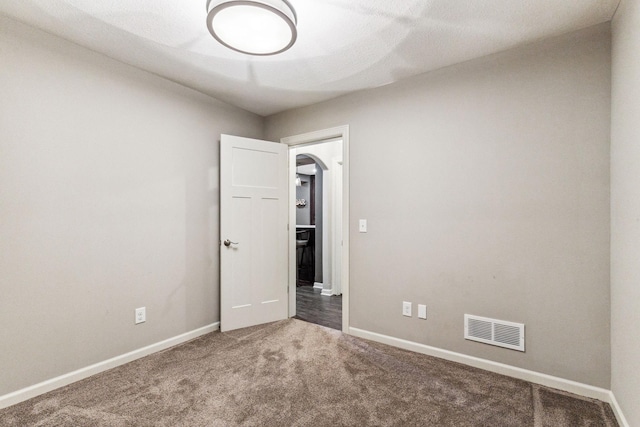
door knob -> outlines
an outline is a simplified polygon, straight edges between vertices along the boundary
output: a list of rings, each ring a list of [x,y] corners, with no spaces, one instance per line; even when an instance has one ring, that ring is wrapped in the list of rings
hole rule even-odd
[[[228,247],[232,244],[236,245],[240,243],[236,242],[233,242],[228,239],[227,239],[223,242],[226,247]]]

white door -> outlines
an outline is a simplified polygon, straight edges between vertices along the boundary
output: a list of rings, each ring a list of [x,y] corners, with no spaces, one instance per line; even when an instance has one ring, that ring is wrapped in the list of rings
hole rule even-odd
[[[288,206],[287,145],[227,135],[222,135],[220,158],[220,212],[221,332],[288,318],[288,263],[287,240]]]

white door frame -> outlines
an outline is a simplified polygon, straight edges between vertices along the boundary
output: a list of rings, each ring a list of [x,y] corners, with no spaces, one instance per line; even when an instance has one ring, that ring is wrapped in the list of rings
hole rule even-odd
[[[347,334],[349,330],[349,125],[336,127],[307,133],[288,137],[282,138],[281,143],[291,146],[323,142],[329,140],[342,139],[342,144],[342,227],[342,272],[341,276],[342,298],[342,331]],[[296,231],[295,184],[295,168],[289,168],[289,195],[290,199],[289,204],[289,317],[295,316],[296,294],[296,256],[295,235]],[[295,154],[291,150],[289,156],[294,158],[295,165]]]
[[[339,219],[332,224],[332,242],[335,242],[331,252],[331,267],[332,275],[331,282],[333,294],[338,295],[342,294],[341,273],[335,274],[342,271],[342,243],[343,239],[342,226],[342,207],[343,203],[342,196],[342,186],[337,184],[342,182],[342,178],[343,162],[332,159],[331,167],[333,178],[331,193],[333,197],[331,208],[332,212],[331,220]]]

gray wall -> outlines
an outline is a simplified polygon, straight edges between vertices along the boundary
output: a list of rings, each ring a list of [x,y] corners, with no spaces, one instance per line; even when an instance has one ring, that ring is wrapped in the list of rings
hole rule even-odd
[[[350,125],[350,320],[351,326],[606,388],[610,386],[609,212],[610,63],[610,37],[608,23],[521,48],[436,71],[403,82],[268,117],[265,136],[270,140],[345,124]],[[463,340],[463,313],[526,323],[527,351],[522,353]],[[402,300],[428,305],[428,321],[401,316]],[[357,233],[357,219],[368,218],[368,234]]]
[[[298,174],[298,175],[303,183],[301,186],[296,186],[296,199],[303,199],[306,201],[306,205],[303,207],[296,206],[296,225],[310,225],[310,211],[311,203],[310,196],[311,184],[310,175]]]
[[[219,320],[218,175],[218,139],[221,132],[261,138],[264,119],[215,100],[0,16],[0,241],[0,395],[37,383],[212,323]],[[147,322],[134,327],[134,308],[147,307]]]
[[[637,365],[640,360],[640,191],[640,80],[640,2],[636,0],[622,0],[613,21],[612,85],[611,190],[611,286],[612,308],[612,389],[630,425],[640,427],[640,370]]]

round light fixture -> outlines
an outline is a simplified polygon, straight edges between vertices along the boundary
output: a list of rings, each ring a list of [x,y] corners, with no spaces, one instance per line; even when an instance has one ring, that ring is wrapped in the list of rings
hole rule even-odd
[[[287,0],[231,0],[223,1],[209,0],[207,6],[207,26],[209,31],[215,39],[223,45],[233,50],[247,54],[261,56],[273,55],[286,51],[295,43],[297,36],[297,18],[294,10]]]

